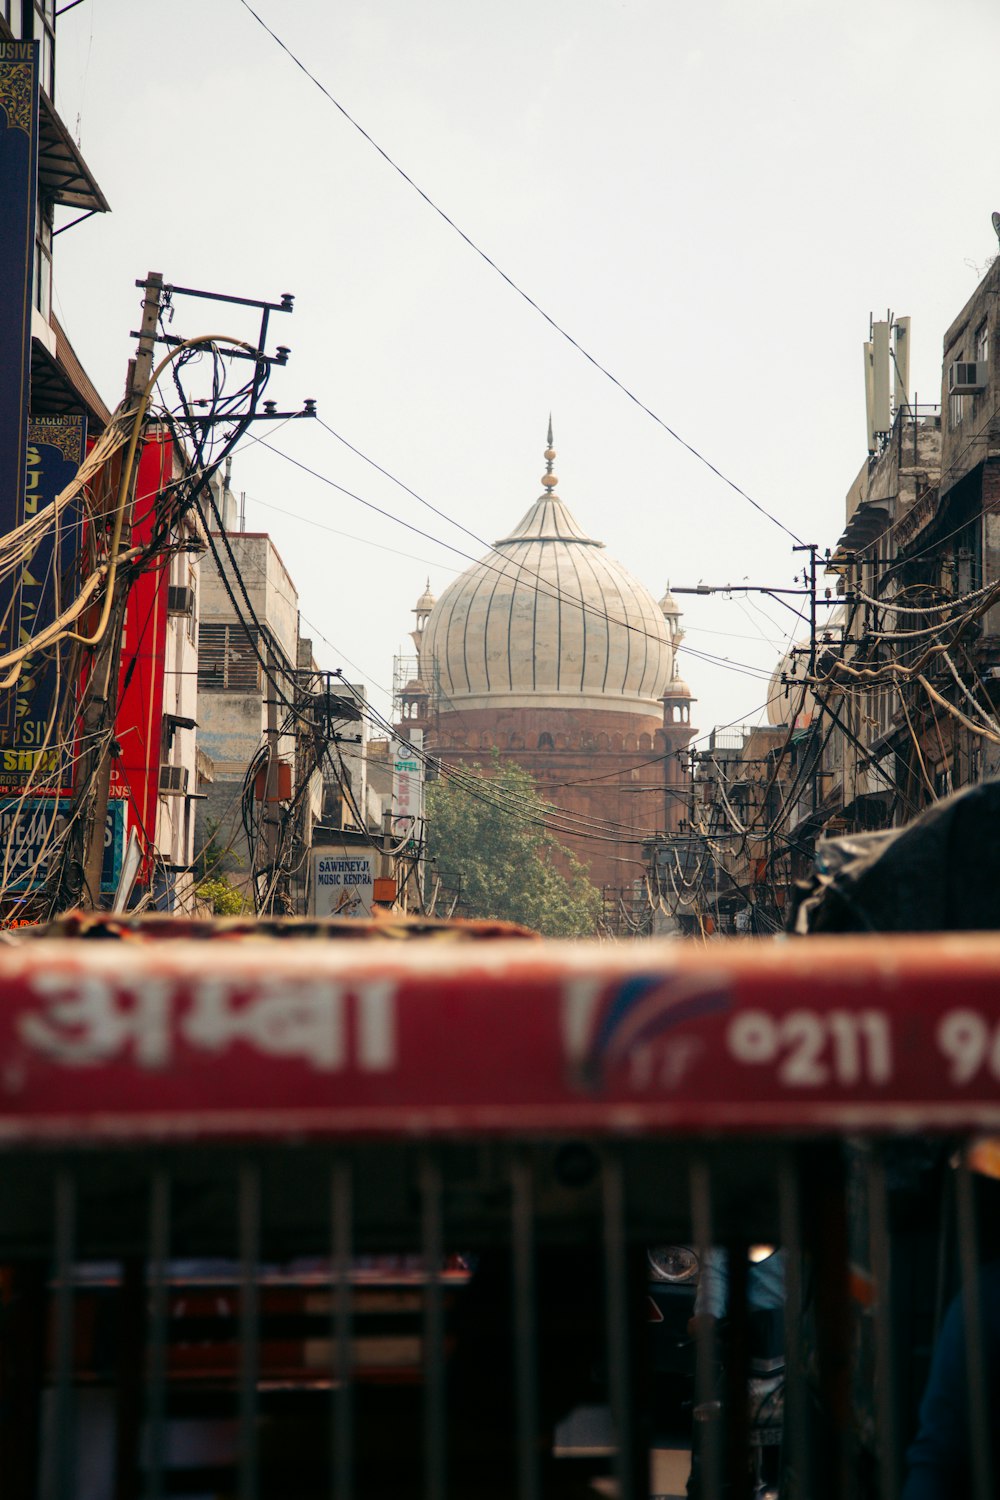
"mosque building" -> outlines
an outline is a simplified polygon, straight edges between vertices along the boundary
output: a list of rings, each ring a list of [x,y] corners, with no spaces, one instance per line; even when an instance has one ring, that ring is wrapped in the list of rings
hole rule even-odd
[[[642,840],[675,829],[686,810],[683,752],[693,736],[690,690],[678,672],[677,650],[683,635],[680,612],[668,589],[660,602],[582,529],[557,493],[550,420],[541,494],[515,527],[445,589],[436,601],[427,588],[415,606],[417,662],[397,697],[400,733],[423,729],[425,748],[451,764],[488,769],[493,748],[531,773],[541,796],[557,808],[555,837],[589,867],[590,878],[599,888],[624,889],[644,874]]]

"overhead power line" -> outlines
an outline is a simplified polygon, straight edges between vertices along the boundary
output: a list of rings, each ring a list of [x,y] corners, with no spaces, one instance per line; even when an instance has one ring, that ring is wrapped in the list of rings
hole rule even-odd
[[[466,560],[503,577],[517,577],[523,574],[535,580],[541,594],[640,637],[650,639],[662,645],[663,639],[634,622],[611,615],[607,611],[563,591],[525,564],[508,557],[477,537],[479,542],[501,559],[500,566],[474,555],[418,527],[342,485],[333,479],[259,438],[260,445],[308,475],[407,530],[415,533]],[[674,649],[743,674],[770,681],[772,673],[755,665],[730,660],[680,642]]]
[[[800,545],[802,540],[793,530],[749,494],[682,436],[592,354],[493,259],[399,164],[374,138],[264,20],[247,0],[239,1],[262,28],[345,119],[383,159],[454,232],[520,297],[564,339],[633,403],[692,456],[757,511]]]
[[[462,570],[453,564],[443,564],[439,561],[424,558],[329,525],[314,518],[261,499],[257,496],[248,495],[247,499],[253,503],[299,523],[323,530],[331,534],[431,568],[444,569],[457,577]],[[760,633],[756,635],[719,630],[686,622],[684,626],[685,635],[693,631],[700,634],[757,642],[762,641],[779,653],[787,648],[787,637],[780,641],[772,641]]]

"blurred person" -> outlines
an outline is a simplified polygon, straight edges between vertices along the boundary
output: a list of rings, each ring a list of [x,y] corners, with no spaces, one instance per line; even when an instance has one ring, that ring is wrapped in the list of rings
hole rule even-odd
[[[950,1500],[954,1495],[970,1495],[972,1486],[970,1409],[968,1388],[964,1301],[960,1292],[950,1303],[934,1345],[931,1366],[921,1403],[918,1432],[907,1452],[908,1474],[900,1500]],[[1000,1479],[1000,1428],[995,1421],[1000,1385],[1000,1259],[980,1267],[981,1330],[987,1390],[987,1411],[992,1421],[991,1432],[993,1488]],[[969,1147],[968,1168],[987,1180],[1000,1181],[1000,1137],[981,1137]]]
[[[779,1448],[783,1403],[785,1276],[786,1253],[771,1246],[753,1246],[749,1248],[746,1278],[749,1354],[749,1399],[752,1429],[770,1411],[769,1432],[760,1432],[759,1437],[768,1439],[763,1446]],[[721,1360],[725,1362],[725,1332],[730,1300],[730,1251],[713,1247],[704,1256],[689,1332],[697,1339],[709,1336],[716,1328],[721,1332],[723,1346]],[[688,1484],[688,1500],[699,1500],[703,1492],[703,1462],[702,1441],[707,1423],[696,1419],[693,1426],[692,1466]],[[760,1401],[761,1389],[767,1393]]]

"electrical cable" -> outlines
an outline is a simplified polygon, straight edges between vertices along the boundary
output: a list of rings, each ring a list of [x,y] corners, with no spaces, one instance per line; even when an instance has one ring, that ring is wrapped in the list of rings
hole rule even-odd
[[[794,531],[751,496],[684,438],[595,357],[509,275],[441,208],[348,111],[246,0],[239,1],[295,65],[383,159],[456,234],[520,297],[550,326],[623,394],[691,455],[757,511],[800,545],[801,540]]]
[[[916,678],[933,702],[941,706],[967,730],[1000,746],[1000,735],[996,731],[977,724],[953,704],[949,703],[933,686],[922,673],[917,673]],[[945,758],[942,744],[942,757]]]
[[[620,824],[613,820],[592,819],[553,808],[555,815],[543,824],[552,832],[568,837],[577,837],[591,841],[646,844],[654,836],[631,825]],[[484,791],[492,790],[495,806],[498,790],[489,777],[477,777],[418,747],[410,745],[414,754],[446,779],[460,783],[471,794],[483,801]],[[362,711],[380,729],[395,737],[397,729],[355,693]],[[602,828],[620,828],[627,834],[636,834],[638,838],[612,837],[598,831]],[[513,793],[505,793],[506,805],[512,809],[520,799]],[[339,674],[334,674],[340,676],[347,688],[353,692],[353,687]],[[594,829],[591,834],[580,829]],[[539,793],[543,806],[552,807],[544,802]]]
[[[631,621],[619,619],[596,606],[553,587],[550,582],[525,565],[500,553],[504,565],[498,566],[483,558],[478,558],[418,527],[333,480],[328,476],[261,439],[261,446],[305,473],[396,524],[452,552],[467,561],[496,574],[501,578],[509,578],[525,572],[540,585],[536,592],[599,620],[607,626],[614,626],[641,638],[652,640],[662,647],[672,645],[667,636],[649,631]],[[702,651],[681,641],[673,649],[687,652],[690,656],[763,680],[770,680],[772,674],[761,668]]]

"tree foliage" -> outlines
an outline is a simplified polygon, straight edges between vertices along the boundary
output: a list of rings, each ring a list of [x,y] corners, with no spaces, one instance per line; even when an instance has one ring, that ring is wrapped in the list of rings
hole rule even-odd
[[[223,847],[220,841],[220,821],[209,818],[206,824],[207,840],[195,863],[195,869],[198,882],[196,893],[202,900],[211,903],[214,915],[240,915],[248,908],[245,898],[225,870],[226,862],[233,862],[240,866],[244,861],[229,848]]]
[[[541,824],[547,809],[530,774],[514,763],[501,766],[495,751],[489,777],[482,789],[465,790],[452,781],[442,780],[429,785],[427,811],[428,851],[445,888],[462,890],[458,913],[472,917],[507,920],[525,925],[549,936],[585,936],[595,933],[600,909],[600,892],[590,883],[584,866],[568,851],[558,846]],[[568,872],[565,876],[552,860],[557,847],[559,861]]]
[[[211,877],[201,882],[197,888],[197,895],[203,900],[212,904],[213,914],[222,916],[233,915],[241,915],[246,909],[246,903],[242,894],[231,882],[228,876],[223,875]]]

